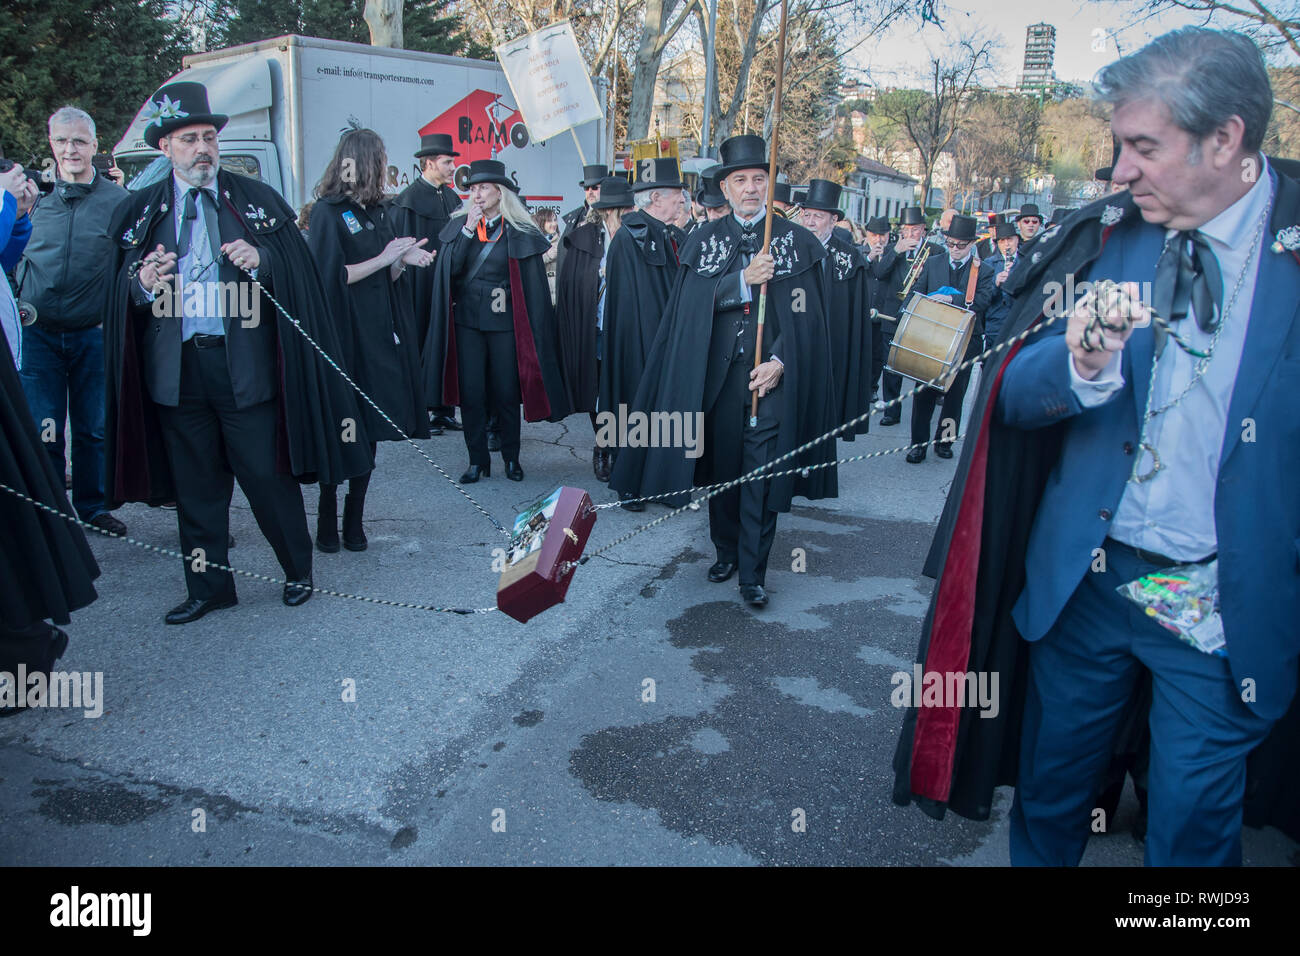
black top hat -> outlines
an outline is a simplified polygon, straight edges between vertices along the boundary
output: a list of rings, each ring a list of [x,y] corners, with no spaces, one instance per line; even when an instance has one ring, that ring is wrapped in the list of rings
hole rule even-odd
[[[792,203],[791,194],[791,186],[787,183],[779,182],[775,184],[773,197],[775,202],[781,202],[788,205]]]
[[[721,160],[717,178],[720,182],[733,172],[746,169],[760,169],[767,170],[769,166],[766,143],[761,136],[745,134],[730,137],[721,143],[719,150]]]
[[[1016,219],[1021,219],[1027,217],[1035,217],[1043,220],[1038,206],[1033,203],[1026,203],[1020,209]]]
[[[906,206],[901,210],[899,225],[925,225],[925,219],[922,208],[918,206]]]
[[[598,200],[592,204],[591,208],[598,209],[633,207],[635,203],[633,196],[633,189],[624,178],[613,176],[609,176],[601,180],[599,184],[601,192]]]
[[[580,185],[584,188],[598,187],[602,179],[610,175],[608,166],[603,165],[583,165],[583,179]]]
[[[507,174],[503,163],[496,160],[485,159],[471,161],[469,169],[469,173],[464,182],[465,187],[481,183],[492,183],[505,186],[518,194],[520,188]]]
[[[890,223],[888,217],[882,216],[877,216],[868,220],[865,226],[865,231],[869,233],[880,235],[888,235],[890,232]]]
[[[792,201],[794,205],[802,205],[805,201],[807,197],[807,190],[792,190]]]
[[[837,219],[843,219],[843,214],[838,207],[842,190],[841,185],[822,179],[810,179],[806,197],[801,203],[804,208],[824,211],[834,213]]]
[[[453,144],[450,134],[433,133],[421,136],[420,149],[414,154],[414,158],[421,158],[429,156],[445,155],[455,157],[461,155],[453,150]]]
[[[159,139],[175,130],[194,125],[214,125],[218,131],[228,122],[228,116],[211,112],[206,88],[200,83],[188,81],[166,84],[153,95],[146,111],[146,117],[149,121],[144,132],[144,139],[151,148],[158,149]]]
[[[715,177],[717,170],[721,167],[714,165],[700,173],[701,188],[696,193],[696,203],[707,209],[720,208],[728,203],[721,191]]]
[[[631,187],[635,191],[657,188],[684,188],[681,178],[677,159],[672,157],[660,157],[635,161],[636,181]]]
[[[943,233],[948,238],[961,241],[973,241],[976,237],[976,220],[972,217],[957,214],[953,216],[950,225]]]
[[[1000,239],[1018,237],[1018,233],[1013,223],[999,221],[995,226],[994,235],[995,240]]]

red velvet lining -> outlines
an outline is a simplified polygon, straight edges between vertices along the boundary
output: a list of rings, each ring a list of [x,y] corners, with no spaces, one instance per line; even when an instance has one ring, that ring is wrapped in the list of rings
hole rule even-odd
[[[518,261],[511,257],[509,265],[517,362],[525,421],[533,422],[549,418],[551,412],[549,399],[545,390],[524,295]]]

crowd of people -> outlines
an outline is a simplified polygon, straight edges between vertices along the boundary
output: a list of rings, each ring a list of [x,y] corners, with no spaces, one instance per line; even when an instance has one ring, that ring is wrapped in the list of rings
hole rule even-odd
[[[514,172],[497,159],[470,162],[460,198],[451,137],[421,138],[421,175],[395,199],[385,195],[386,148],[370,129],[345,131],[307,209],[297,213],[269,186],[220,168],[220,116],[198,82],[164,85],[144,139],[171,160],[171,176],[129,193],[91,163],[98,147],[92,117],[68,106],[49,117],[57,183],[43,198],[17,166],[0,170],[0,259],[13,278],[0,295],[5,484],[112,535],[127,531],[112,512],[126,501],[175,508],[188,595],[164,620],[181,625],[236,604],[228,511],[236,480],[284,571],[283,603],[296,607],[313,596],[312,551],[365,550],[364,506],[379,442],[460,432],[465,445],[464,485],[491,478],[494,452],[508,481],[524,481],[520,423],[590,417],[593,473],[633,511],[782,462],[772,477],[738,483],[707,501],[715,584],[737,577],[742,601],[761,609],[777,518],[793,501],[837,496],[836,442],[865,432],[873,409],[882,427],[900,424],[904,378],[885,361],[910,296],[954,306],[970,321],[960,371],[931,381],[912,398],[909,464],[953,456],[973,362],[990,345],[1024,333],[1045,317],[1044,290],[1077,275],[1153,284],[1150,312],[1101,311],[1090,297],[987,365],[927,573],[938,578],[920,659],[935,671],[987,668],[1021,675],[1023,729],[1012,831],[1014,863],[1077,863],[1119,723],[1133,709],[1142,672],[1149,718],[1150,862],[1238,862],[1246,757],[1291,706],[1300,641],[1294,614],[1300,514],[1290,481],[1300,468],[1289,399],[1296,369],[1300,187],[1259,152],[1272,98],[1258,50],[1244,37],[1191,28],[1165,36],[1101,73],[1117,143],[1107,196],[1052,223],[1031,203],[984,223],[949,208],[931,226],[919,205],[859,225],[844,220],[841,185],[814,178],[801,191],[771,180],[772,158],[761,136],[731,136],[692,195],[674,158],[638,159],[629,178],[585,165],[581,208],[529,215]],[[67,643],[57,624],[94,598],[95,563],[77,527],[11,496],[1,496],[5,655],[48,667]],[[896,762],[898,799],[985,817],[992,784],[1004,781],[1007,725],[940,708],[910,712]],[[1165,567],[1217,568],[1223,606],[1218,645],[1198,648],[1132,610],[1119,588]],[[701,442],[611,440],[599,417],[698,416]],[[71,421],[71,507],[64,492],[66,421]],[[301,485],[319,486],[313,535]],[[1267,444],[1239,437],[1240,421],[1254,421]],[[956,747],[979,748],[986,760],[961,763]]]

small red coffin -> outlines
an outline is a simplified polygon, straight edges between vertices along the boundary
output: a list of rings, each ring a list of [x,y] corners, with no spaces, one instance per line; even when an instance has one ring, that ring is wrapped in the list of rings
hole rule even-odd
[[[497,608],[517,621],[524,622],[565,599],[576,565],[583,552],[596,518],[590,498],[583,489],[562,486],[533,504],[516,518],[504,569],[498,582]]]

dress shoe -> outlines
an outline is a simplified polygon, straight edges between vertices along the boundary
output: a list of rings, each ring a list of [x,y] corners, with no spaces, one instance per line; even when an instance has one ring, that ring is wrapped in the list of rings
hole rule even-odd
[[[926,450],[922,447],[920,448],[915,448],[909,451],[906,456],[906,462],[914,464],[924,461],[926,457]]]
[[[495,431],[488,431],[487,436],[487,449],[490,451],[500,451],[502,446],[500,433]]]
[[[598,447],[593,449],[593,469],[597,480],[603,483],[608,483],[612,469],[612,457],[609,450]]]
[[[901,420],[899,416],[891,415],[887,413],[881,417],[879,424],[883,426],[891,426],[899,424],[900,420]]]
[[[946,459],[951,459],[953,455],[950,443],[936,443],[935,448],[935,452],[938,457]]]
[[[128,533],[126,526],[109,512],[104,512],[91,519],[90,524],[114,536],[124,536]]]
[[[311,589],[313,585],[312,579],[310,575],[306,579],[299,581],[289,581],[284,585],[283,594],[283,603],[288,606],[293,607],[299,606],[309,600],[314,593]]]
[[[641,512],[645,511],[645,503],[640,501],[635,500],[636,496],[628,492],[620,492],[619,495],[621,503],[620,507],[630,512]]]
[[[721,583],[730,579],[736,572],[738,565],[734,562],[718,561],[709,568],[707,575],[709,581],[715,583]]]
[[[507,461],[505,464],[505,474],[506,478],[512,481],[518,482],[522,481],[524,477],[524,473],[520,465],[517,461]]]
[[[476,483],[481,477],[490,477],[490,465],[483,466],[471,464],[465,473],[460,477],[460,484]]]
[[[740,594],[742,599],[751,606],[759,608],[766,606],[768,602],[767,593],[762,585],[747,585],[740,587]]]
[[[463,431],[461,423],[452,416],[437,414],[432,414],[430,420],[431,427],[449,431]]]
[[[428,430],[430,437],[434,437],[439,436],[444,434],[444,429],[436,426],[430,425]]]
[[[237,604],[237,597],[231,596],[204,600],[192,598],[189,599],[166,614],[164,620],[167,625],[186,624],[197,620],[212,611],[231,607]]]

